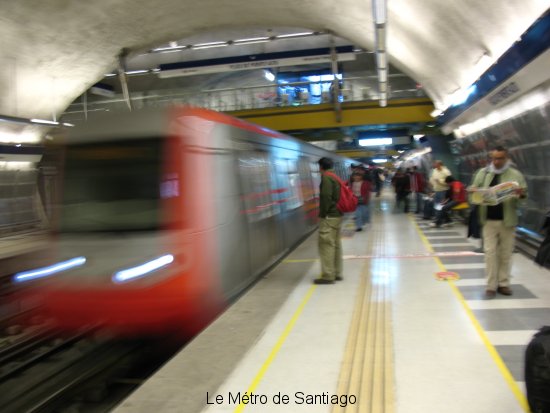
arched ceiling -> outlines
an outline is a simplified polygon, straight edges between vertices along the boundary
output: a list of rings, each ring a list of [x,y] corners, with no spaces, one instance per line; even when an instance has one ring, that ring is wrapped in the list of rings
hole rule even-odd
[[[329,31],[363,49],[373,50],[374,30],[371,1],[349,0],[277,0],[200,0],[166,0],[153,2],[142,0],[100,0],[88,1],[66,0],[0,0],[0,115],[17,117],[50,119],[58,115],[77,97],[114,68],[122,49],[128,49],[131,54],[137,54],[160,44],[198,34],[208,38],[209,33],[216,32],[216,40],[220,40],[220,31],[244,29],[248,27],[295,27],[321,31]],[[387,47],[390,63],[422,85],[436,105],[444,105],[451,93],[471,83],[488,67],[475,66],[485,53],[495,61],[550,5],[550,0],[467,0],[453,1],[431,0],[388,0]]]

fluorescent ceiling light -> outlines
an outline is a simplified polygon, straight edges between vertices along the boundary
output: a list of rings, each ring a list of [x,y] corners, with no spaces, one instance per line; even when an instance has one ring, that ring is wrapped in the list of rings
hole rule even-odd
[[[16,282],[21,282],[44,277],[48,276],[64,271],[83,265],[86,261],[86,257],[78,257],[65,261],[46,267],[41,268],[34,270],[21,272],[14,275],[13,280]]]
[[[143,276],[168,265],[174,261],[174,256],[169,254],[168,254],[138,266],[116,272],[113,276],[113,281],[117,283],[125,282]]]
[[[373,161],[371,162],[378,163],[386,163],[387,161],[387,159],[381,158],[376,158],[371,160]]]
[[[373,8],[374,20],[376,24],[382,24],[386,23],[386,4],[385,0],[373,0]]]
[[[359,139],[358,141],[359,145],[364,147],[371,146],[378,146],[391,145],[393,142],[392,138],[368,138],[364,139]]]
[[[173,52],[183,50],[188,48],[189,47],[185,46],[181,45],[183,46],[174,46],[176,47],[171,46],[167,47],[163,47],[152,49],[152,52],[162,52],[160,53],[167,52]]]
[[[424,134],[416,134],[412,136],[414,137],[413,138],[416,140],[418,140],[425,136]]]
[[[59,122],[55,121],[40,119],[30,119],[30,120],[32,123],[48,125],[59,125]]]
[[[203,43],[190,46],[194,50],[206,49],[211,48],[224,47],[228,46],[228,42],[211,42],[207,43]]]
[[[265,43],[271,41],[268,39],[266,40],[256,40],[244,41],[238,40],[233,43],[236,45],[244,45],[261,43]]]
[[[294,33],[274,36],[279,39],[285,38],[300,37],[313,35],[316,33],[312,32],[303,32],[301,33]]]
[[[264,77],[269,81],[274,81],[275,79],[275,75],[269,70],[264,70]]]
[[[248,38],[242,39],[238,39],[234,41],[234,43],[249,42],[263,41],[267,41],[270,40],[270,37],[263,36],[261,37]]]
[[[144,70],[137,70],[129,71],[125,72],[126,75],[130,75],[145,74],[149,72],[150,71],[146,70],[142,69]]]
[[[430,114],[431,117],[435,118],[439,116],[443,113],[443,111],[439,109],[434,109]]]

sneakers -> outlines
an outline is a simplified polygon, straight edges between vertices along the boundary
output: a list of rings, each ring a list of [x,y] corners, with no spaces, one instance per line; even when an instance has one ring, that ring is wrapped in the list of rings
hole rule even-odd
[[[505,286],[503,287],[498,287],[497,290],[498,293],[506,296],[510,296],[514,293],[512,291],[509,287]]]

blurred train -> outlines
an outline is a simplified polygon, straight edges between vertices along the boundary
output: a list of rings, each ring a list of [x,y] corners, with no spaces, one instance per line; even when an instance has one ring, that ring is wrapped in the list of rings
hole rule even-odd
[[[88,324],[101,324],[120,334],[147,334],[178,330],[190,335],[200,330],[252,283],[316,228],[318,211],[319,157],[328,156],[334,158],[336,172],[344,178],[352,161],[285,135],[209,110],[187,107],[174,107],[102,117],[73,128],[65,138],[56,138],[51,153],[58,155],[60,194],[55,215],[51,259],[43,266],[14,274],[14,281],[37,287],[25,290],[38,294],[46,311],[64,330],[73,330]]]

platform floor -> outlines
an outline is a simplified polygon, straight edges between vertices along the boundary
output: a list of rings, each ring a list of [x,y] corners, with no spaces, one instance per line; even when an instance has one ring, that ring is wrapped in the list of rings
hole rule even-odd
[[[257,412],[322,413],[326,412],[449,413],[511,413],[528,412],[523,381],[523,361],[525,346],[538,328],[550,322],[550,273],[519,254],[514,254],[512,287],[515,295],[508,297],[499,295],[493,300],[484,299],[484,255],[474,253],[475,242],[466,239],[464,226],[436,229],[411,214],[393,213],[390,199],[373,199],[373,221],[363,232],[356,232],[350,216],[344,226],[345,279],[333,285],[315,285],[311,282],[321,272],[317,256],[317,237],[315,233],[157,373],[117,408],[115,412],[182,412],[186,413]],[[437,279],[437,273],[454,272],[461,278],[454,281]]]

